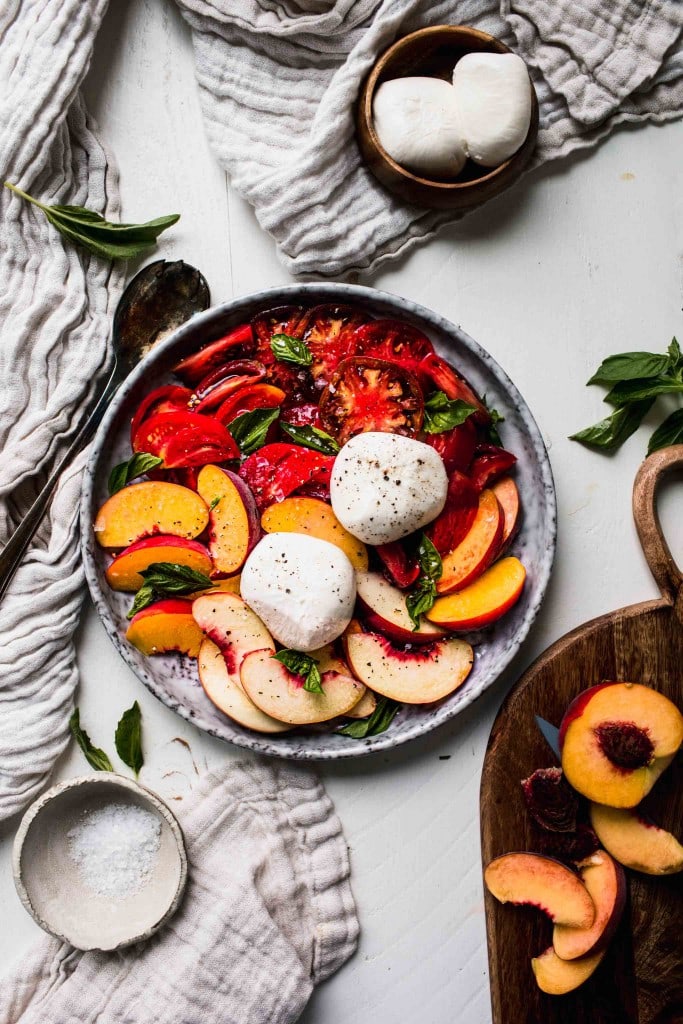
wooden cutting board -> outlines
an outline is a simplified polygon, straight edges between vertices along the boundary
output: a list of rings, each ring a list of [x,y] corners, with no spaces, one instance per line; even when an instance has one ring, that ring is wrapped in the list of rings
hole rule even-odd
[[[683,467],[683,444],[654,453],[642,464],[634,485],[633,512],[642,547],[663,598],[616,611],[580,626],[550,647],[519,680],[500,709],[490,736],[483,771],[480,801],[483,864],[508,851],[533,849],[533,834],[519,783],[535,769],[558,763],[534,723],[535,713],[558,726],[566,707],[580,691],[605,679],[648,683],[683,707],[683,579],[663,536],[654,504],[658,480],[670,469]],[[529,960],[551,944],[551,924],[545,916],[528,908],[505,907],[485,892],[493,1024],[683,1024],[683,874],[658,878],[628,871],[629,895],[624,917],[606,957],[592,978],[574,993],[559,997],[542,994],[535,983]],[[654,821],[681,837],[683,830],[683,755],[679,755],[657,783],[645,804]]]

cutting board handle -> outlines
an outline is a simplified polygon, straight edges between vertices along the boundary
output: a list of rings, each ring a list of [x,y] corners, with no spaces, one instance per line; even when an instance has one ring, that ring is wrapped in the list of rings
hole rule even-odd
[[[654,453],[643,462],[635,478],[633,494],[633,513],[638,534],[649,567],[665,599],[676,607],[677,618],[683,623],[683,576],[675,562],[663,534],[656,507],[656,491],[662,477],[675,468],[683,468],[683,444],[662,449]]]

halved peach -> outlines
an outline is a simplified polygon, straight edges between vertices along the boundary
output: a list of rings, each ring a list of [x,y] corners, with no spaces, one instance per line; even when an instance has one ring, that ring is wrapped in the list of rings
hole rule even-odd
[[[623,682],[608,682],[593,687],[581,693],[570,705],[561,723],[559,740],[562,756],[562,766],[567,779],[577,791],[591,800],[614,807],[634,807],[644,798],[670,762],[683,742],[683,716],[676,706],[662,694],[645,685]]]
[[[650,875],[662,875],[673,874],[683,871],[683,846],[672,834],[630,809],[615,808],[592,803],[590,809],[591,824],[605,849],[621,864],[628,868]]]
[[[454,692],[465,680],[471,671],[473,660],[473,651],[470,645],[459,639],[439,640],[416,651],[407,651],[394,646],[386,637],[376,633],[347,633],[344,637],[345,650],[352,671],[361,681],[375,692],[400,702],[414,704],[432,703]]]
[[[480,494],[478,509],[472,526],[462,541],[442,559],[442,575],[436,584],[437,593],[448,593],[462,589],[483,573],[499,552],[504,525],[504,516],[500,505],[492,490],[486,489]]]
[[[134,592],[142,586],[144,581],[140,573],[154,563],[171,563],[186,566],[206,576],[210,575],[212,564],[209,553],[204,545],[196,541],[171,535],[162,535],[146,538],[131,545],[118,555],[106,570],[106,578],[112,590]]]
[[[209,518],[209,509],[201,497],[194,491],[183,486],[162,481],[143,481],[123,488],[110,497],[99,510],[94,525],[95,538],[102,547],[113,549],[124,548],[147,536],[167,534],[193,539],[206,528]]]
[[[495,495],[501,507],[503,514],[503,531],[501,539],[501,550],[507,547],[514,537],[518,526],[520,514],[520,498],[517,486],[513,478],[506,476],[492,484],[491,489]]]
[[[448,630],[460,630],[480,628],[494,622],[507,612],[521,596],[526,576],[525,568],[516,557],[510,556],[498,561],[467,587],[455,593],[438,598],[433,606],[427,613],[428,620]]]
[[[196,598],[192,605],[192,613],[198,626],[220,649],[225,659],[228,670],[234,677],[235,685],[240,685],[239,669],[245,656],[253,651],[267,649],[275,652],[275,645],[269,632],[259,617],[246,604],[240,596],[226,592],[212,592]]]
[[[203,636],[192,615],[192,602],[180,599],[167,599],[155,603],[137,613],[131,621],[126,633],[126,639],[147,656],[171,652],[181,652],[194,659],[198,655]]]
[[[212,465],[206,465],[199,472],[196,489],[209,508],[209,548],[214,564],[215,574],[229,576],[237,572],[242,566],[247,556],[259,539],[260,533],[258,513],[254,499],[247,485],[236,474]]]
[[[554,923],[577,928],[587,928],[592,925],[595,915],[595,907],[592,899],[581,879],[561,862],[539,854],[512,852],[496,858],[486,867],[484,875],[485,884],[494,897],[502,903],[534,906],[546,913]]]
[[[595,906],[595,918],[590,928],[577,928],[556,924],[553,933],[553,949],[562,960],[571,960],[591,954],[607,945],[615,932],[624,910],[626,895],[626,880],[622,867],[604,850],[598,850],[578,866],[580,876]]]
[[[263,713],[247,696],[238,680],[239,676],[229,671],[220,648],[206,637],[200,647],[198,658],[198,668],[200,681],[206,694],[218,709],[241,725],[259,732],[272,734],[287,731],[289,726]]]
[[[551,995],[564,995],[576,989],[591,977],[606,954],[606,948],[587,956],[572,960],[564,960],[557,956],[553,946],[549,946],[543,953],[531,960],[531,965],[538,987],[544,992]]]
[[[430,643],[444,634],[443,630],[429,622],[422,615],[419,629],[413,631],[413,623],[406,608],[406,594],[390,583],[378,572],[360,572],[356,572],[357,598],[363,619],[369,630],[380,632],[390,639],[400,643]]]
[[[357,704],[352,707],[345,715],[345,717],[355,719],[361,719],[369,717],[376,710],[377,704],[377,699],[374,693],[370,690],[366,688],[365,692]]]
[[[320,499],[302,496],[294,496],[274,504],[265,510],[261,518],[261,526],[266,533],[283,532],[291,532],[307,534],[333,544],[341,549],[347,556],[355,569],[365,571],[368,567],[368,552],[365,544],[354,537],[343,527],[328,504]]]
[[[308,725],[326,721],[344,715],[356,705],[365,693],[365,687],[357,680],[344,672],[346,666],[334,657],[330,646],[311,652],[311,657],[318,661],[323,693],[308,692],[304,688],[302,677],[289,672],[283,664],[274,658],[271,650],[255,651],[245,657],[240,667],[240,676],[243,688],[254,704],[267,714],[291,725]]]

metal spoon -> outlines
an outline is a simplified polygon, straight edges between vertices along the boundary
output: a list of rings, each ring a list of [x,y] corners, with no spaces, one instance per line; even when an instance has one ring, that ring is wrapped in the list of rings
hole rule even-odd
[[[10,537],[0,554],[0,599],[2,598],[45,514],[62,473],[92,437],[117,391],[127,375],[155,344],[191,317],[209,306],[210,296],[207,282],[199,271],[182,261],[170,262],[159,260],[142,269],[127,286],[117,306],[113,323],[114,367],[101,395],[86,421],[82,424],[68,449],[50,475],[20,524]]]

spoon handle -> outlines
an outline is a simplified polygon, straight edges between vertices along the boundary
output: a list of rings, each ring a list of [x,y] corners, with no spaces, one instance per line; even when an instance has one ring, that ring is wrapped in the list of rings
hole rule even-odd
[[[51,500],[62,473],[91,438],[102,419],[121,382],[116,365],[100,397],[85,423],[81,426],[68,449],[53,470],[21,522],[0,552],[0,600],[3,597],[32,539],[37,531]]]

